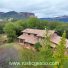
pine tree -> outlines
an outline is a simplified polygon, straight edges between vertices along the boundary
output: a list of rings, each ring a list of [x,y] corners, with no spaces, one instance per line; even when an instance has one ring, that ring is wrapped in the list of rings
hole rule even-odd
[[[56,68],[63,68],[63,64],[65,60],[65,51],[66,39],[66,32],[64,30],[64,32],[61,39],[59,43],[56,47],[56,50],[54,54],[54,58],[57,59],[55,60],[59,62],[59,65],[56,66]]]

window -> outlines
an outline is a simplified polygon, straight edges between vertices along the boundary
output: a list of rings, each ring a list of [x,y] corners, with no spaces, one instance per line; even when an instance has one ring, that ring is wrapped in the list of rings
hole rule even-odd
[[[27,34],[30,35],[30,33]]]
[[[23,39],[20,39],[20,42],[23,43]]]
[[[33,35],[36,36],[36,34]]]
[[[29,44],[32,46],[33,46],[33,44]]]

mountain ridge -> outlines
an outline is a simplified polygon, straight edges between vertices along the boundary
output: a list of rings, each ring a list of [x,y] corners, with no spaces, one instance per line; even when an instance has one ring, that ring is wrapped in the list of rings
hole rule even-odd
[[[11,11],[7,12],[0,12],[0,19],[5,19],[12,18],[19,19],[23,18],[27,18],[31,16],[33,16],[34,18],[35,14],[34,13],[26,12],[18,12],[14,11]]]
[[[54,21],[64,22],[68,22],[68,16],[66,15],[62,16],[61,16],[50,18],[39,18],[42,20]]]

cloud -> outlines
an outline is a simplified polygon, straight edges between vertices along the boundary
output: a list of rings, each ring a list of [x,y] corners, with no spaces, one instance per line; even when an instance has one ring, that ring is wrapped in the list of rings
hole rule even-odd
[[[0,11],[6,11],[4,12],[9,11],[13,10],[11,11],[15,10],[13,11],[24,12],[33,12],[37,15],[35,16],[42,17],[52,17],[57,16],[68,15],[68,0],[1,0],[0,3]]]

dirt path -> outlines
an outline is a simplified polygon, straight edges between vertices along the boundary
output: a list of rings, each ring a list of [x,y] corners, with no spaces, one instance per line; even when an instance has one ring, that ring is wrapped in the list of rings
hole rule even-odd
[[[0,68],[14,68],[14,67],[9,65],[9,61],[17,61],[18,59],[18,50],[13,46],[11,47],[6,47],[0,48]]]

